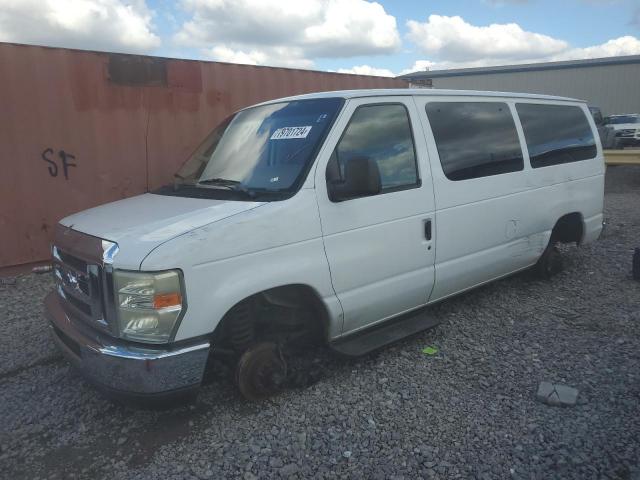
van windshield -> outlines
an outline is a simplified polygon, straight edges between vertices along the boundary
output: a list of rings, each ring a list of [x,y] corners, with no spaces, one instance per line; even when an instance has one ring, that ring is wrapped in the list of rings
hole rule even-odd
[[[291,196],[303,182],[320,146],[343,103],[343,98],[324,98],[276,103],[249,108],[230,116],[211,132],[203,143],[177,173],[172,195],[178,195],[217,198],[236,197],[240,199],[255,199],[268,200]]]

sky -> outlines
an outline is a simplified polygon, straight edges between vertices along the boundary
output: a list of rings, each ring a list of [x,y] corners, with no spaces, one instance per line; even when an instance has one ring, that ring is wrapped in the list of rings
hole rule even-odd
[[[424,1],[382,0],[376,2],[363,0],[170,0],[0,0],[0,41],[147,55],[391,76],[427,69],[432,70],[640,54],[640,0],[428,0]]]

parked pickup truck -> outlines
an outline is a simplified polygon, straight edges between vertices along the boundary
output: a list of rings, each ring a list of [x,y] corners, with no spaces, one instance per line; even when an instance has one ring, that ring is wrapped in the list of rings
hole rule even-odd
[[[611,115],[604,118],[604,126],[614,130],[616,142],[615,148],[622,148],[626,146],[640,146],[640,114],[627,114],[623,115]]]
[[[46,310],[57,345],[87,378],[107,391],[139,397],[170,396],[196,391],[213,359],[222,359],[235,369],[236,382],[246,398],[261,398],[279,389],[287,375],[287,357],[309,342],[323,343],[345,355],[360,355],[437,323],[426,306],[529,267],[548,277],[561,267],[558,242],[584,244],[597,239],[602,229],[604,161],[594,122],[584,101],[549,96],[466,91],[400,89],[327,92],[273,100],[234,113],[213,130],[176,175],[175,182],[156,191],[84,211],[60,220],[52,249],[57,288],[46,299]]]

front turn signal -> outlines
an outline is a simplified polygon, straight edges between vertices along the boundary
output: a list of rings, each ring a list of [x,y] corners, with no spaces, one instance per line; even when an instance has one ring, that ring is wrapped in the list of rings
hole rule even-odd
[[[182,298],[180,294],[181,293],[173,292],[169,293],[159,294],[155,295],[153,301],[153,308],[157,310],[174,307],[182,307]]]

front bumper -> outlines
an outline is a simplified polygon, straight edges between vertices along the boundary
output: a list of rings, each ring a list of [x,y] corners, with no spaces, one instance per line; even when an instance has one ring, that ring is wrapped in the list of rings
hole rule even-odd
[[[133,398],[150,396],[167,397],[184,394],[198,388],[202,380],[210,349],[209,341],[203,340],[177,346],[147,347],[115,339],[88,327],[67,312],[57,293],[52,291],[45,299],[45,310],[56,343],[68,360],[88,379],[93,383],[109,392]]]
[[[624,129],[616,131],[615,136],[617,143],[622,146],[634,146],[640,144],[640,129]]]

